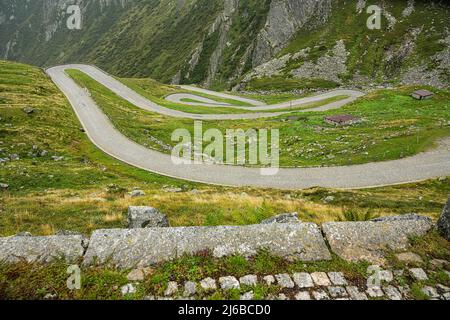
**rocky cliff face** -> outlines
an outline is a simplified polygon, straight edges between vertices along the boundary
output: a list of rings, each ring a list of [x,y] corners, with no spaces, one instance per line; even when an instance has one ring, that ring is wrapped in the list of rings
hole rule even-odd
[[[297,32],[308,24],[307,29],[313,29],[325,23],[331,13],[331,0],[307,0],[303,1],[291,0],[272,0],[270,8],[264,28],[259,33],[256,40],[256,46],[254,51],[252,64],[254,67],[258,66],[274,57],[279,51],[285,47]]]
[[[247,64],[252,67],[257,67],[274,57],[279,51],[283,49],[301,28],[308,24],[308,28],[314,28],[326,22],[331,12],[331,0],[308,0],[304,1],[290,0],[271,0],[266,15],[261,17],[255,24],[261,24],[261,28],[257,32],[244,51],[239,52],[240,47],[234,54],[242,54],[239,62],[235,68],[234,73],[228,75],[228,79],[219,79],[230,82],[240,78],[245,70],[245,65]],[[233,45],[230,30],[236,23],[236,15],[247,15],[246,10],[243,10],[242,5],[246,1],[232,0],[225,0],[223,3],[223,10],[216,19],[208,32],[208,36],[217,31],[219,32],[216,47],[209,60],[209,69],[204,85],[209,87],[216,81],[221,68],[225,49]],[[195,67],[199,62],[199,56],[204,46],[203,42],[194,51],[189,64],[189,72],[192,72]],[[180,81],[180,74],[178,73],[174,80]],[[189,81],[189,75],[184,79]],[[244,37],[248,35],[243,34]]]
[[[347,73],[347,66],[346,68],[348,53],[343,40],[339,40],[330,52],[318,58],[316,63],[309,61],[307,61],[298,68],[290,72],[296,78],[322,79],[341,83],[340,76]]]
[[[149,76],[165,82],[182,83],[197,83],[216,88],[242,87],[256,78],[286,77],[293,78],[322,79],[340,84],[382,82],[394,79],[404,83],[426,83],[441,87],[448,87],[448,44],[449,6],[432,2],[427,4],[411,0],[383,2],[382,30],[368,30],[366,26],[368,2],[360,0],[341,1],[335,0],[90,0],[79,1],[83,15],[83,30],[67,30],[67,7],[74,0],[3,0],[0,7],[0,58],[20,61],[43,66],[68,62],[82,62],[93,63],[119,76]]]
[[[4,59],[18,60],[41,65],[59,62],[58,58],[65,55],[64,47],[70,50],[75,46],[80,45],[73,36],[73,32],[68,30],[66,22],[68,17],[67,8],[71,5],[78,3],[81,9],[83,22],[92,25],[99,15],[113,17],[112,12],[118,10],[125,10],[126,5],[130,0],[75,1],[71,0],[38,0],[32,1],[4,0],[0,8],[0,21],[0,56]],[[104,19],[99,19],[98,25],[104,23]]]
[[[432,2],[427,4],[411,0],[386,2],[381,7],[382,11],[381,30],[370,30],[365,26],[369,16],[366,12],[367,2],[360,0],[352,2],[317,2],[315,7],[310,4],[309,11],[298,17],[298,28],[291,28],[295,23],[285,22],[284,32],[270,27],[269,21],[276,21],[269,16],[275,12],[283,12],[290,1],[273,1],[266,25],[258,36],[256,48],[253,55],[254,68],[243,77],[235,89],[242,89],[253,82],[264,83],[264,88],[270,87],[271,80],[278,84],[280,77],[304,80],[326,80],[336,85],[353,86],[366,86],[377,85],[389,82],[393,84],[414,84],[429,85],[440,88],[448,89],[450,80],[449,74],[449,6]],[[266,30],[272,30],[271,34],[276,36],[274,41]],[[284,23],[271,23],[278,27]],[[282,17],[290,17],[285,12]],[[318,14],[322,19],[317,19]]]
[[[243,73],[251,67],[252,55],[256,36],[265,22],[267,13],[269,9],[270,0],[257,1],[255,0],[225,0],[221,2],[221,10],[211,24],[199,43],[193,50],[189,58],[176,75],[172,81],[173,83],[182,82],[199,82],[208,87],[225,83],[229,83],[241,77]]]

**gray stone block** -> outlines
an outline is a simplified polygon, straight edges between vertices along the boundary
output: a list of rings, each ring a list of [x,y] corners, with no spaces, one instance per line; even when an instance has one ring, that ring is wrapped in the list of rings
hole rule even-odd
[[[84,264],[87,265],[108,263],[120,268],[144,267],[179,257],[185,254],[193,254],[207,250],[211,251],[216,258],[236,254],[241,254],[249,257],[257,253],[261,249],[267,249],[273,254],[293,260],[314,261],[332,259],[328,249],[317,225],[310,223],[299,223],[297,224],[278,224],[220,227],[192,227],[170,228],[127,229],[96,230],[92,235],[89,247],[85,255]]]
[[[291,277],[287,274],[276,274],[275,277],[277,281],[278,286],[279,286],[282,288],[293,288],[295,287],[295,283],[292,281]]]
[[[347,285],[346,290],[350,296],[351,299],[354,300],[362,301],[364,300],[368,300],[368,299],[367,295],[363,292],[360,292],[357,286],[348,286]]]
[[[426,281],[429,279],[425,271],[421,268],[410,268],[409,271],[412,277],[419,281]]]
[[[328,272],[328,276],[332,284],[336,286],[344,286],[348,285],[348,284],[343,273],[341,272]]]
[[[164,293],[165,296],[170,296],[175,295],[178,291],[178,283],[173,281],[170,282],[169,281],[166,289]]]
[[[316,286],[330,286],[331,284],[331,283],[326,273],[324,272],[313,272],[315,273],[311,273],[311,277]]]
[[[450,241],[450,196],[449,198],[446,205],[443,210],[442,214],[438,222],[438,229],[443,236],[445,238]]]
[[[48,263],[61,258],[70,263],[75,262],[83,256],[84,250],[83,246],[85,239],[80,235],[70,235],[62,236],[46,236],[38,237],[24,236],[19,236],[0,238],[0,261],[8,263],[17,263],[23,261],[31,263],[35,262],[40,263]]]
[[[130,206],[128,210],[128,228],[132,229],[135,228],[141,228],[164,227],[170,227],[169,221],[168,221],[167,217],[156,209],[151,207],[141,206]]]
[[[250,292],[247,292],[240,296],[240,300],[247,301],[253,300],[254,298],[254,292],[252,291],[248,291]]]
[[[329,293],[332,298],[337,298],[348,297],[348,294],[344,287],[336,286],[331,286],[327,288]]]
[[[425,286],[421,291],[430,298],[432,299],[436,299],[440,297],[436,289],[430,286]]]
[[[252,286],[256,286],[258,282],[258,279],[256,275],[247,275],[240,278],[239,281],[241,285]]]
[[[261,221],[261,224],[282,223],[301,223],[301,221],[298,217],[298,213],[296,212],[292,213],[288,213],[277,215],[273,217]]]
[[[263,279],[266,284],[270,286],[270,285],[274,284],[276,280],[275,280],[274,276],[270,275],[266,275],[268,276],[264,276]]]
[[[204,279],[200,282],[200,287],[206,292],[208,292],[215,291],[217,288],[216,280],[212,278],[209,277]]]
[[[295,296],[295,300],[311,300],[311,297],[309,292],[305,291],[302,291],[298,292]]]
[[[330,300],[330,298],[328,294],[323,290],[320,290],[320,289],[312,292],[313,296],[314,296],[315,300]]]
[[[312,279],[310,274],[305,272],[301,272],[303,273],[294,273],[293,276],[294,281],[299,288],[309,288],[314,287],[314,284],[313,279]]]
[[[425,221],[432,222],[431,218],[423,216],[418,215],[413,213],[409,214],[406,214],[394,216],[388,216],[377,218],[370,220],[373,222],[383,222],[402,221]]]
[[[184,287],[185,287],[183,295],[185,297],[189,297],[195,295],[197,292],[197,285],[195,282],[189,281],[187,282],[186,282]]]
[[[379,298],[384,297],[384,293],[380,287],[378,286],[370,286],[366,291],[366,293],[370,296],[368,297],[375,298]]]
[[[355,261],[366,260],[375,263],[384,263],[383,249],[404,250],[409,246],[409,237],[414,236],[424,236],[433,226],[432,222],[426,219],[416,219],[414,220],[395,220],[375,222],[332,222],[323,224],[322,227],[324,233],[332,251],[342,258],[351,261]]]
[[[235,289],[240,289],[240,285],[238,280],[235,277],[231,276],[225,276],[227,277],[223,277],[219,278],[219,283],[221,287],[221,289],[225,291]]]
[[[391,285],[384,288],[383,289],[383,290],[388,298],[391,300],[402,300],[402,295],[400,291],[395,287]]]

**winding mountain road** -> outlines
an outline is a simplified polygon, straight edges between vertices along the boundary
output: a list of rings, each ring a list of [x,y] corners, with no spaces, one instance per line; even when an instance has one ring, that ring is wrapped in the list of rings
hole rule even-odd
[[[258,101],[216,92],[191,86],[182,85],[181,88],[187,90],[194,91],[212,96],[240,101],[251,105],[253,106],[238,106],[227,103],[219,102],[197,95],[189,93],[180,93],[168,95],[165,99],[172,102],[188,105],[212,107],[228,108],[257,111],[264,111],[282,109],[288,112],[298,112],[325,111],[340,108],[345,105],[356,100],[356,99],[365,95],[364,93],[353,90],[336,90],[312,96],[281,103],[269,105],[266,105]],[[317,107],[307,108],[309,104],[320,102],[327,99],[336,97],[340,96],[345,97],[338,101],[327,103]],[[304,106],[305,106],[305,109],[301,110],[288,110]],[[185,99],[195,100],[195,102],[185,101]]]
[[[287,112],[240,114],[203,115],[187,113],[162,107],[148,100],[99,69],[85,65],[65,65],[46,69],[47,73],[68,99],[92,142],[107,154],[130,165],[155,173],[175,178],[204,183],[231,186],[246,186],[282,189],[301,189],[317,186],[335,188],[364,188],[413,182],[450,174],[450,137],[441,141],[438,148],[407,158],[397,160],[339,167],[301,168],[281,168],[275,176],[263,176],[259,168],[253,168],[215,164],[174,164],[170,155],[151,150],[130,140],[118,131],[85,90],[77,85],[64,71],[68,69],[76,69],[85,73],[124,99],[142,109],[169,116],[203,120],[221,120],[248,119],[264,117],[273,117]],[[310,110],[320,111],[338,108],[343,101],[339,101]],[[362,93],[353,94],[349,91],[351,99],[356,100]],[[214,94],[223,98],[225,94]],[[342,95],[342,91],[333,95]],[[255,107],[267,107],[259,104]],[[272,111],[275,106],[269,106]],[[240,98],[232,97],[235,101]]]

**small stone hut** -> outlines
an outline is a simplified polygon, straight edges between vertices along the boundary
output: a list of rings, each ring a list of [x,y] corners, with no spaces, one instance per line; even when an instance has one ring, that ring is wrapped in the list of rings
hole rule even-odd
[[[411,94],[412,97],[418,100],[422,100],[431,99],[434,95],[435,94],[427,90],[417,90]]]

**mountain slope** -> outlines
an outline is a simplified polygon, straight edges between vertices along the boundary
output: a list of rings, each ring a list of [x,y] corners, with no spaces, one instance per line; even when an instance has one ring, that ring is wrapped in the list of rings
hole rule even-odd
[[[128,205],[151,204],[166,214],[173,226],[210,225],[234,225],[255,223],[281,212],[299,212],[299,218],[306,222],[319,222],[336,220],[346,212],[363,215],[369,212],[380,216],[415,212],[437,218],[440,214],[450,192],[450,179],[436,179],[420,183],[365,190],[333,190],[327,189],[295,190],[288,192],[242,188],[226,188],[195,184],[152,174],[116,161],[97,149],[80,129],[80,123],[65,97],[42,71],[35,67],[0,60],[0,183],[9,185],[7,189],[0,188],[0,236],[10,236],[26,230],[36,235],[54,234],[58,230],[71,230],[89,234],[93,229],[121,227],[125,222]],[[139,128],[135,133],[136,138],[143,132],[140,121],[134,121],[124,104],[119,104],[121,120],[128,129]],[[145,127],[156,137],[171,125],[167,122],[150,120]],[[420,122],[435,121],[426,114],[432,114],[437,107],[427,107],[420,107]],[[135,188],[143,189],[147,195],[143,197],[133,198],[126,195]],[[300,124],[286,124],[293,136],[303,132]],[[387,120],[384,133],[388,134],[398,122]],[[408,121],[414,110],[408,112],[406,106],[400,116]],[[335,134],[322,132],[323,139],[335,140]],[[322,202],[329,195],[336,197],[332,204]],[[168,188],[182,188],[182,192],[175,193],[167,192]],[[390,144],[403,145],[408,143],[398,142],[392,135]],[[34,111],[30,114],[23,111],[30,106]],[[310,140],[321,139],[318,132]],[[148,116],[135,118],[143,122]],[[354,142],[362,139],[356,133]],[[435,100],[419,102],[427,105]],[[133,80],[136,84],[145,80]],[[439,112],[446,112],[441,107]]]
[[[0,8],[0,57],[11,60],[17,60],[43,66],[68,62],[82,62],[93,63],[110,72],[122,76],[149,76],[164,82],[183,83],[196,83],[215,88],[245,88],[255,78],[263,79],[268,89],[273,77],[300,79],[322,79],[337,85],[382,83],[389,80],[407,83],[424,83],[443,88],[449,85],[449,52],[450,42],[448,26],[450,22],[449,6],[443,3],[415,0],[380,1],[383,17],[381,30],[369,30],[366,26],[368,2],[361,0],[340,1],[336,0],[223,0],[110,0],[104,1],[88,0],[82,2],[83,30],[68,30],[65,25],[68,16],[64,11],[72,0],[37,0],[30,2],[18,0],[4,0]],[[311,81],[311,86],[317,86],[318,81]]]
[[[359,10],[355,11],[354,2],[334,3],[332,14],[326,24],[313,30],[301,29],[276,58],[258,67],[244,79],[244,83],[250,82],[250,87],[257,88],[262,86],[269,87],[281,78],[304,79],[318,78],[340,84],[364,85],[388,82],[410,84],[426,84],[437,87],[448,88],[450,69],[449,56],[450,58],[449,8],[428,2],[413,2],[394,1],[383,6],[382,30],[370,30],[364,27],[368,16],[365,11]]]

